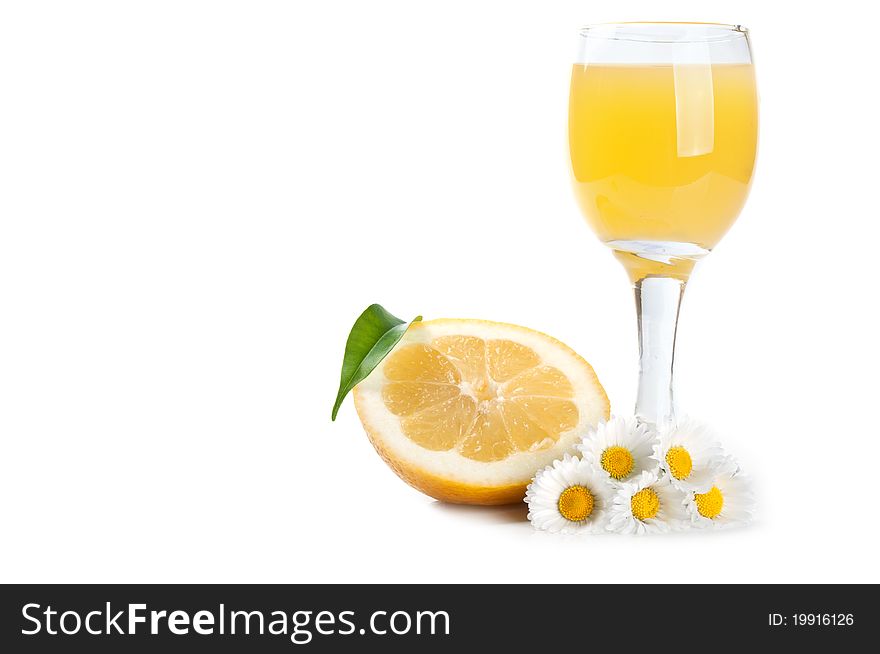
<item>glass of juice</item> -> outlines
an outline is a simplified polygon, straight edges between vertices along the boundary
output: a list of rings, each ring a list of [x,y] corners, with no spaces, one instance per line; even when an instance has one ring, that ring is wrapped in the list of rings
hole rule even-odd
[[[672,378],[676,329],[682,293],[696,262],[711,251],[738,217],[749,191],[755,162],[758,125],[758,104],[748,31],[743,26],[705,23],[623,23],[589,26],[580,30],[578,58],[572,69],[569,110],[569,141],[574,190],[579,205],[591,228],[623,264],[635,288],[641,363],[635,415],[644,422],[657,423],[673,418]]]

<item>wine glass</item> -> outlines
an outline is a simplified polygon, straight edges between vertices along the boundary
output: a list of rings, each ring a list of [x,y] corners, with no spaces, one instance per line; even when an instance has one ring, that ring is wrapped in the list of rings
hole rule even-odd
[[[673,418],[672,380],[676,329],[682,293],[696,262],[711,251],[736,219],[748,195],[755,161],[758,123],[757,96],[748,32],[743,26],[705,23],[643,23],[598,24],[580,30],[579,53],[572,71],[569,111],[569,141],[575,196],[590,226],[623,264],[634,284],[639,328],[640,372],[635,413],[639,421],[656,424]]]

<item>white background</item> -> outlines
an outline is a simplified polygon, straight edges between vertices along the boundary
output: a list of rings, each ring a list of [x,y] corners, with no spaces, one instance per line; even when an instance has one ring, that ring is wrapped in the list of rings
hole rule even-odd
[[[863,3],[700,2],[153,2],[2,3],[0,33],[0,581],[178,582],[507,581],[878,582],[876,270],[878,228],[876,24]],[[683,309],[677,365],[680,409],[712,423],[757,482],[761,508],[758,523],[745,530],[636,539],[609,537],[563,538],[533,532],[522,507],[486,509],[440,505],[406,486],[379,460],[365,437],[349,398],[335,424],[329,420],[345,338],[356,315],[374,301],[402,316],[471,317],[513,322],[546,331],[574,347],[593,364],[618,413],[631,412],[636,376],[635,318],[629,284],[618,263],[585,226],[573,201],[566,158],[567,92],[577,27],[584,23],[631,19],[735,21],[751,28],[762,100],[759,162],[753,192],[738,224],[692,278]]]

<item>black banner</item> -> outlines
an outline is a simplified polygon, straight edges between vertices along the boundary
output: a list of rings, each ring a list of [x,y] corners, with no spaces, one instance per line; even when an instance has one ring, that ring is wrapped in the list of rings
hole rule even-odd
[[[613,643],[615,651],[637,651],[664,643],[682,651],[805,645],[815,648],[864,643],[877,629],[874,587],[831,585],[574,585],[570,586],[518,585],[7,585],[0,588],[0,652],[125,652],[134,651],[189,652],[339,652],[378,648],[385,652],[441,652],[464,646],[504,647],[553,653],[552,649],[582,645],[585,652],[596,649],[600,643]]]

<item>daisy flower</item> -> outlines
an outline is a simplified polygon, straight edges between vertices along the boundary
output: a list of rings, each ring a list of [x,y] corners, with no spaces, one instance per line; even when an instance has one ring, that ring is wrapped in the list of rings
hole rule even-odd
[[[716,472],[709,489],[702,493],[691,493],[687,496],[686,507],[694,526],[722,528],[748,524],[753,516],[755,504],[750,482],[747,476],[742,473],[733,458],[726,458]]]
[[[527,489],[525,500],[529,507],[528,518],[536,529],[565,534],[601,532],[605,529],[612,492],[604,477],[596,472],[589,464],[576,457],[566,454],[562,460],[556,460],[537,474]]]
[[[659,429],[659,437],[654,446],[653,458],[658,462],[659,466],[670,478],[672,484],[684,492],[704,492],[710,488],[714,477],[723,461],[723,450],[708,427],[689,418],[668,423]]]
[[[643,472],[635,481],[623,484],[614,497],[607,529],[618,533],[642,535],[646,533],[663,532],[686,527],[688,515],[684,507],[685,494],[673,486],[667,477],[658,478],[657,472]]]
[[[617,417],[601,423],[592,431],[586,435],[577,447],[586,461],[614,484],[637,479],[643,472],[657,470],[657,463],[652,454],[656,435],[649,425],[637,422],[634,418],[626,419]]]

